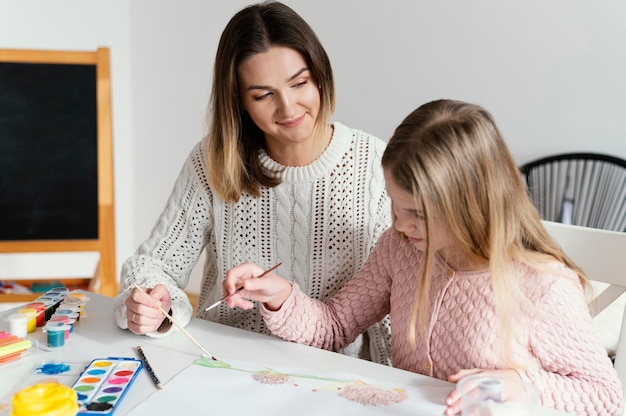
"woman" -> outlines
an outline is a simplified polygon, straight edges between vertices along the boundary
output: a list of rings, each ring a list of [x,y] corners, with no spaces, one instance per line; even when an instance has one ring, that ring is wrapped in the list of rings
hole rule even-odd
[[[491,115],[479,106],[456,101],[440,100],[420,106],[401,123],[386,147],[382,161],[388,194],[392,200],[394,228],[384,233],[362,270],[333,297],[323,302],[309,298],[295,284],[272,273],[255,280],[260,268],[250,262],[230,270],[223,285],[225,294],[244,288],[227,301],[229,305],[249,309],[253,304],[246,299],[263,302],[262,314],[271,331],[285,339],[332,350],[343,348],[370,325],[389,313],[392,320],[393,366],[453,382],[485,370],[510,374],[538,387],[542,405],[578,414],[619,414],[623,401],[621,386],[607,354],[595,334],[583,291],[588,281],[583,271],[573,264],[548,235],[526,191],[517,168]],[[446,399],[446,415],[460,411],[460,396],[455,389]]]
[[[310,26],[289,7],[277,2],[267,2],[246,7],[234,16],[223,31],[216,54],[208,135],[192,151],[184,165],[167,204],[150,236],[123,265],[120,292],[116,299],[115,314],[118,325],[135,333],[160,336],[170,332],[170,323],[157,308],[170,310],[175,320],[184,326],[192,316],[191,306],[183,290],[203,249],[206,253],[197,317],[261,333],[270,333],[255,311],[230,310],[223,305],[209,311],[203,309],[219,300],[225,271],[237,264],[250,259],[267,267],[282,262],[279,270],[284,277],[293,276],[310,297],[328,299],[360,269],[381,234],[391,223],[389,208],[380,162],[385,143],[379,139],[331,120],[334,108],[334,90],[332,69],[327,54]],[[390,333],[388,318],[383,322],[373,324],[364,337],[347,347],[346,353],[386,364],[390,363]],[[133,288],[133,282],[145,288],[149,295]]]

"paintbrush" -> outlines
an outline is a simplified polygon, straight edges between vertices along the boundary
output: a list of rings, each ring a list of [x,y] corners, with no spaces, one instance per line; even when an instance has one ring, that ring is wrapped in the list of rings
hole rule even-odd
[[[231,294],[223,297],[219,300],[205,309],[205,311],[208,311],[213,308],[217,306],[222,302],[226,300],[243,290],[243,286]],[[254,277],[256,278],[260,278],[264,276],[272,271],[276,269],[281,265],[282,265],[282,262],[278,263],[272,267],[266,270],[258,276]]]
[[[185,335],[194,343],[205,353],[207,358],[210,358],[215,361],[218,361],[218,359],[210,353],[197,341],[179,324],[162,308],[159,306],[158,308],[170,321],[173,324]],[[139,290],[146,293],[142,288],[135,283],[132,284]]]

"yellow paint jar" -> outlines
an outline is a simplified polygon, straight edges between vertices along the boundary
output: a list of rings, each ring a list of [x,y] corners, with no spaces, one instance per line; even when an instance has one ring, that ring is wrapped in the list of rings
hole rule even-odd
[[[11,416],[75,416],[78,411],[77,394],[72,388],[56,382],[50,382],[48,383],[39,383],[25,388],[19,391],[13,396],[12,403],[12,411]]]
[[[30,308],[26,307],[18,310],[17,312],[23,314],[27,315],[28,319],[27,328],[27,332],[30,333],[35,332],[37,325],[37,320],[36,322],[37,314],[37,310],[34,308]]]
[[[43,326],[45,323],[45,313],[46,307],[45,303],[41,302],[32,302],[25,305],[26,308],[32,308],[36,310],[37,311],[36,322],[36,326],[39,327]]]
[[[77,298],[82,300],[86,302],[87,301],[90,299],[84,294],[79,292],[73,291],[72,291],[68,293],[67,297],[73,298]]]

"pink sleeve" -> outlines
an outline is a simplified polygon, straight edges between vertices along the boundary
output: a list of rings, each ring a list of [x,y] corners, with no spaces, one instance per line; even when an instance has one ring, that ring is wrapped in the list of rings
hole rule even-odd
[[[269,329],[276,335],[286,340],[334,351],[338,351],[352,342],[371,325],[379,321],[389,313],[389,305],[391,281],[391,273],[386,261],[389,257],[382,252],[389,250],[385,242],[387,232],[381,238],[364,266],[336,295],[324,302],[310,298],[294,283],[292,292],[279,311],[272,311],[262,308],[261,313]]]
[[[618,415],[623,404],[622,389],[609,357],[595,333],[587,304],[581,287],[577,279],[558,277],[538,302],[537,309],[541,311],[536,316],[530,337],[531,352],[536,356],[542,367],[538,370],[519,372],[522,377],[540,389],[542,405],[563,410],[569,413],[585,415]]]

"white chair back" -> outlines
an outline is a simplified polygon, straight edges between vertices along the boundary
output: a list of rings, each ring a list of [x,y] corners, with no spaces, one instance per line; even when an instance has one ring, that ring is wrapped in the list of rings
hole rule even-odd
[[[620,296],[626,292],[626,233],[579,226],[547,221],[542,221],[549,234],[553,237],[563,250],[577,265],[583,269],[592,283],[594,289],[601,287],[605,289],[590,302],[592,314],[595,317],[603,311],[607,312],[611,309],[618,313],[618,320],[606,323],[613,326],[612,331],[619,333],[615,355],[615,369],[622,383],[625,397],[626,397],[626,310],[625,306],[626,296]]]

